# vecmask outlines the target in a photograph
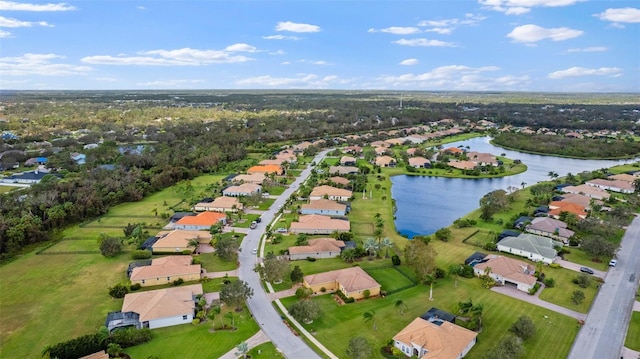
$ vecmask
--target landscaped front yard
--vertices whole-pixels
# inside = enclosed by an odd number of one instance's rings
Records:
[[[637,311],[632,313],[626,337],[625,343],[625,347],[636,351],[640,351],[640,312]]]
[[[391,338],[415,318],[423,314],[433,306],[451,313],[458,302],[472,299],[474,304],[483,303],[483,329],[478,338],[478,342],[466,358],[475,359],[480,358],[506,334],[509,327],[522,315],[527,315],[533,320],[537,328],[537,334],[525,344],[526,352],[525,358],[540,358],[555,359],[566,358],[578,329],[578,325],[575,319],[481,288],[480,281],[473,279],[459,279],[458,287],[454,287],[452,279],[445,279],[437,282],[433,293],[434,301],[429,301],[429,290],[427,286],[420,285],[383,298],[374,298],[340,306],[336,304],[330,294],[313,298],[321,305],[323,312],[321,317],[305,327],[337,356],[344,357],[348,341],[355,336],[365,336],[373,346],[372,358],[383,358],[379,350]],[[364,324],[362,313],[374,309],[377,330],[373,330],[371,324]],[[404,315],[400,315],[400,310],[394,304],[400,298],[408,306]],[[298,300],[294,297],[281,300],[287,307]]]

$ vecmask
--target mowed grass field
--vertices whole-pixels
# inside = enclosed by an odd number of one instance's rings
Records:
[[[122,254],[114,258],[106,258],[98,254],[78,254],[36,255],[32,252],[0,267],[0,344],[0,358],[38,358],[45,345],[54,344],[93,332],[103,325],[108,312],[122,309],[122,300],[113,299],[108,294],[108,287],[120,282],[127,283],[126,270],[128,263],[132,261],[129,255]],[[159,220],[151,210],[157,206],[158,212],[169,211],[168,207],[181,201],[173,188],[168,188],[137,202],[120,205],[111,209],[101,220],[115,226],[138,222],[154,223]],[[96,241],[102,231],[114,236],[123,236],[122,228],[90,227],[73,226],[62,231],[62,240],[46,250],[46,252],[75,251],[94,251],[99,249]],[[205,191],[206,186],[223,178],[223,175],[205,175],[191,181],[197,192]],[[236,263],[226,264],[215,258],[204,258],[205,268],[211,271],[236,269]]]
[[[330,295],[324,295],[313,299],[320,304],[323,314],[310,325],[305,325],[306,329],[316,333],[313,335],[339,357],[346,357],[345,353],[349,339],[355,336],[364,336],[372,345],[372,358],[383,358],[379,350],[385,343],[414,319],[433,307],[451,312],[458,302],[472,299],[474,304],[483,303],[483,330],[479,335],[477,344],[465,358],[479,359],[507,333],[508,329],[519,316],[526,315],[533,320],[537,328],[536,335],[525,344],[526,352],[525,358],[538,358],[557,359],[566,358],[579,327],[575,319],[481,288],[480,281],[472,279],[459,279],[458,287],[454,287],[453,280],[440,280],[434,287],[433,301],[429,301],[429,290],[427,286],[421,285],[390,295],[385,298],[375,298],[341,306],[337,305]],[[377,330],[373,330],[371,324],[364,324],[362,313],[374,309]],[[393,305],[400,298],[407,306],[405,314],[401,316],[399,310]],[[281,300],[287,307],[298,300],[294,296]]]

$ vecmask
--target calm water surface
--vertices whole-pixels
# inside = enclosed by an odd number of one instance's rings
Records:
[[[418,234],[430,234],[441,228],[449,226],[453,221],[478,208],[480,198],[487,193],[497,189],[507,189],[510,185],[520,188],[523,181],[527,186],[549,179],[548,173],[553,170],[562,177],[569,173],[577,173],[611,167],[620,164],[632,162],[638,160],[583,160],[530,154],[504,149],[490,144],[488,136],[448,144],[444,147],[469,146],[469,150],[490,153],[497,155],[505,154],[509,159],[519,159],[528,166],[528,170],[521,174],[499,178],[485,179],[466,179],[401,175],[392,177],[392,196],[396,201],[397,208],[395,224],[398,231],[410,238]]]

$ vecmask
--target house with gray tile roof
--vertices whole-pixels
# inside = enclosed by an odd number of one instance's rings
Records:
[[[563,243],[542,236],[529,233],[523,233],[516,237],[511,236],[503,238],[497,245],[497,251],[509,253],[519,256],[525,257],[535,262],[542,261],[547,264],[553,263],[557,255],[556,247],[562,247]]]

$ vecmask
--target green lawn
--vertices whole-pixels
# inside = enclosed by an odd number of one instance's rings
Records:
[[[267,342],[250,349],[248,354],[251,355],[251,358],[258,359],[274,359],[285,358],[276,348],[271,342]]]
[[[98,243],[97,242],[97,238],[89,238],[85,239],[79,239],[63,240],[57,243],[53,246],[47,249],[45,252],[71,251],[99,251]]]
[[[124,254],[108,260],[100,255],[36,255],[32,252],[12,262],[0,267],[0,281],[2,289],[0,293],[0,358],[39,358],[42,347],[93,332],[103,325],[108,312],[121,309],[122,300],[112,299],[108,294],[107,287],[116,283],[126,281],[126,272],[129,256]],[[77,313],[72,320],[64,320],[64,313]]]
[[[272,186],[274,187],[265,188],[264,191],[265,192],[269,193],[271,195],[280,195],[288,188],[284,186]]]
[[[565,254],[564,257],[565,260],[586,266],[595,269],[603,271],[608,271],[608,261],[601,260],[600,262],[594,262],[591,256],[587,255],[581,248],[570,247],[566,249],[568,249],[570,253]]]
[[[209,272],[231,271],[237,269],[237,262],[233,261],[224,261],[214,253],[201,253],[195,257],[200,261],[202,267]]]
[[[225,284],[224,283],[225,280],[236,281],[239,279],[236,277],[228,277],[226,278],[213,278],[206,281],[202,282],[203,290],[206,293],[220,292],[222,288]]]
[[[381,289],[388,292],[393,291],[410,286],[414,286],[414,283],[393,267],[383,268],[376,269],[372,268],[367,270],[367,273],[377,281],[381,285]]]
[[[235,313],[235,331],[217,329],[211,332],[212,322],[208,321],[198,325],[182,325],[152,330],[154,335],[152,340],[144,344],[127,349],[124,351],[133,358],[146,358],[152,355],[162,358],[217,358],[229,351],[234,349],[238,344],[254,335],[259,329],[257,325],[246,310],[241,313]],[[215,318],[216,328],[220,323],[220,319]],[[225,324],[230,325],[230,320],[224,319]]]
[[[460,279],[458,287],[454,287],[452,280],[440,280],[434,288],[434,301],[428,301],[428,288],[424,286],[417,286],[383,298],[375,298],[341,306],[337,305],[329,294],[314,298],[320,305],[323,311],[322,316],[309,325],[305,325],[323,345],[327,346],[332,352],[340,357],[344,357],[348,339],[357,335],[362,335],[370,341],[374,349],[371,358],[382,358],[379,349],[389,339],[415,318],[433,306],[450,312],[458,302],[472,298],[474,303],[484,304],[483,319],[484,326],[476,345],[466,358],[474,359],[482,357],[507,331],[520,315],[529,315],[537,326],[537,335],[525,344],[526,352],[525,358],[542,358],[555,359],[566,358],[578,329],[575,319],[481,288],[478,280]],[[362,312],[374,310],[378,330],[373,330],[370,324],[363,323]],[[400,315],[393,303],[400,298],[408,307],[404,316]],[[294,297],[282,300],[286,307],[298,299]]]
[[[636,351],[640,351],[640,312],[636,311],[632,313],[625,341],[625,347]]]
[[[258,210],[268,210],[275,201],[275,199],[262,199],[256,208]]]
[[[261,216],[257,214],[246,214],[242,215],[241,219],[239,222],[236,215],[231,216],[233,220],[232,226],[234,227],[243,228],[249,228],[251,224],[251,222],[256,220],[256,219]]]
[[[10,192],[17,189],[22,188],[20,187],[10,186],[6,186],[0,185],[0,193],[5,193]]]
[[[596,281],[596,277],[592,276],[590,285],[586,288],[582,288],[571,281],[581,273],[562,268],[558,268],[544,267],[543,272],[547,278],[553,278],[556,282],[554,288],[545,288],[540,295],[540,299],[562,306],[581,313],[587,313],[597,293],[600,282]],[[581,304],[577,305],[571,301],[572,292],[576,290],[580,290],[584,292],[585,298]]]

